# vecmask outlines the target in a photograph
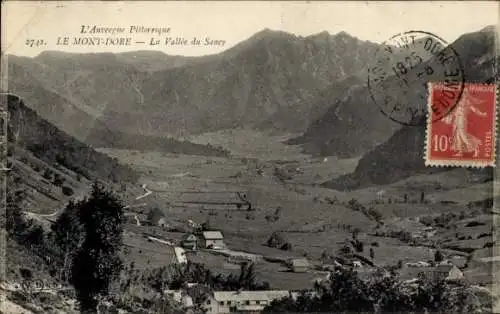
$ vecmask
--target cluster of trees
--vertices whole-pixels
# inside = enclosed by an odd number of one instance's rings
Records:
[[[463,211],[459,213],[451,212],[446,212],[436,216],[431,215],[423,216],[419,218],[419,222],[427,226],[437,227],[442,228],[446,228],[459,220],[463,220],[468,218],[472,218],[477,216],[481,213],[473,210],[467,212]]]
[[[269,283],[257,281],[253,263],[241,263],[239,274],[231,274],[226,276],[219,274],[215,275],[202,264],[189,262],[183,265],[173,264],[164,267],[142,270],[135,269],[132,264],[126,269],[119,288],[117,304],[121,304],[123,308],[132,308],[131,303],[135,302],[136,298],[130,297],[131,291],[136,290],[140,287],[144,291],[151,291],[156,295],[162,295],[165,289],[177,290],[182,288],[186,290],[187,294],[191,296],[196,307],[197,312],[202,312],[200,305],[204,303],[212,291],[260,290],[267,290],[271,289]],[[169,304],[169,311],[162,311],[154,313],[173,313],[174,304]],[[146,305],[142,306],[151,309],[156,308],[156,304]],[[197,283],[193,286],[188,286],[187,283]],[[163,306],[167,306],[164,301]]]
[[[379,237],[388,237],[398,239],[403,242],[405,243],[409,243],[416,240],[412,238],[412,234],[409,231],[401,229],[395,230],[389,229],[391,230],[378,230],[372,235]]]
[[[15,193],[8,198],[7,227],[10,236],[19,243],[26,246],[34,253],[42,257],[46,262],[52,276],[57,277],[61,280],[70,283],[74,286],[81,311],[85,313],[95,313],[100,299],[108,294],[110,285],[118,276],[122,268],[122,262],[119,255],[122,246],[123,206],[117,198],[111,192],[104,190],[99,184],[94,183],[90,196],[86,199],[76,202],[70,202],[52,226],[50,232],[45,232],[41,227],[25,217],[21,210],[22,198],[22,193]]]
[[[394,276],[381,276],[369,281],[361,280],[354,270],[340,268],[331,274],[329,282],[322,284],[316,284],[312,291],[302,293],[297,298],[289,297],[274,301],[265,309],[264,313],[282,313],[287,312],[302,313],[313,312],[342,313],[360,312],[373,313],[392,313],[396,312],[403,313],[411,312],[416,313],[426,313],[430,312],[445,313],[471,313],[476,312],[481,308],[491,308],[491,299],[486,301],[486,304],[481,304],[466,284],[448,284],[443,281],[419,281],[415,286],[400,281]]]
[[[132,278],[136,278],[136,281],[144,282],[157,291],[161,292],[166,288],[175,290],[183,288],[188,283],[195,283],[209,287],[212,291],[233,291],[242,289],[245,290],[268,290],[270,287],[268,282],[261,282],[257,280],[254,268],[254,264],[250,262],[245,262],[240,264],[240,271],[238,275],[230,274],[226,276],[219,274],[215,275],[207,268],[202,264],[189,262],[184,265],[174,264],[164,267],[157,268],[142,272],[133,269],[125,278],[130,278],[122,287],[130,287]]]
[[[355,211],[359,211],[365,215],[366,217],[370,219],[378,222],[382,220],[383,216],[380,212],[373,208],[367,208],[358,201],[355,199],[351,199],[347,204],[346,206],[350,209]]]
[[[108,130],[105,131],[95,130],[87,136],[86,142],[96,147],[111,147],[125,149],[130,149],[142,151],[158,151],[166,153],[193,155],[217,157],[230,157],[230,151],[220,146],[216,146],[209,143],[205,145],[186,141],[180,141],[173,138],[152,136],[136,134],[128,134],[121,132],[115,130],[111,132]]]
[[[278,248],[285,251],[291,251],[292,249],[292,244],[286,240],[282,234],[278,232],[273,232],[269,238],[266,242],[267,246],[274,248]]]

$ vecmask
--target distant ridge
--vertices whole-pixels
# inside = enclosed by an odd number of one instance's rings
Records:
[[[350,76],[362,76],[367,62],[378,45],[361,41],[346,34],[329,35],[326,31],[317,36],[302,37],[280,31],[264,29],[238,44],[218,54],[198,57],[169,56],[157,51],[142,51],[113,54],[70,54],[59,52],[44,52],[34,58],[23,58],[12,56],[9,60],[9,86],[24,97],[47,119],[54,122],[59,119],[58,125],[82,139],[81,129],[68,130],[73,127],[58,115],[58,111],[45,108],[46,103],[38,103],[50,92],[64,99],[60,106],[69,106],[87,113],[92,112],[90,116],[74,111],[84,125],[92,125],[96,117],[111,130],[125,133],[160,136],[193,134],[238,127],[285,132],[304,131],[310,121],[322,115],[331,104],[326,101],[321,101],[322,95],[332,84]]]
[[[330,101],[331,106],[323,116],[312,122],[306,131],[300,136],[289,141],[288,144],[302,144],[305,153],[317,155],[335,155],[341,157],[359,156],[371,150],[377,145],[381,144],[389,139],[393,133],[401,127],[398,123],[393,122],[379,112],[379,107],[370,99],[367,86],[363,80],[359,82],[340,82],[340,90],[351,91],[344,94],[340,91],[331,94],[336,101]],[[498,58],[495,52],[495,28],[490,26],[480,31],[462,35],[452,45],[459,55],[464,67],[465,81],[482,82],[494,82],[495,77],[500,73]],[[396,93],[400,99],[407,99],[412,96],[405,95],[399,86],[387,89],[392,93]],[[396,155],[400,153],[405,154],[402,150],[407,148],[394,146],[391,147]],[[407,103],[420,103],[426,100],[416,99],[409,99]],[[433,80],[440,80],[444,78],[434,77]],[[437,62],[434,58],[427,62]],[[412,151],[420,155],[421,151]],[[343,94],[344,98],[338,96]]]

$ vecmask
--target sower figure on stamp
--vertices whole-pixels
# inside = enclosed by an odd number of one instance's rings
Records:
[[[467,130],[467,118],[469,111],[481,117],[487,117],[487,113],[481,111],[474,106],[482,102],[483,101],[472,96],[468,89],[465,89],[461,99],[452,113],[443,119],[444,122],[448,124],[452,124],[453,127],[451,143],[451,149],[457,153],[453,157],[459,157],[463,156],[463,153],[467,153],[474,152],[473,157],[477,157],[479,153],[479,147],[482,141],[471,134]]]

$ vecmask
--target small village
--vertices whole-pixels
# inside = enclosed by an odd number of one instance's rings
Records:
[[[354,235],[354,241],[346,241],[341,253],[336,257],[330,257],[328,264],[301,258],[292,258],[278,261],[287,272],[298,274],[312,273],[316,275],[313,284],[320,285],[329,283],[331,273],[341,269],[355,270],[360,278],[367,280],[376,276],[388,276],[395,275],[404,284],[410,286],[421,280],[427,280],[433,282],[444,281],[451,285],[456,284],[470,283],[462,271],[466,263],[466,254],[459,255],[453,254],[445,257],[440,251],[436,251],[434,260],[399,263],[393,267],[385,267],[377,266],[373,261],[373,250],[371,250],[372,259],[356,252],[356,246],[358,242]],[[186,265],[194,261],[199,262],[197,255],[203,252],[218,256],[223,256],[228,264],[239,265],[258,264],[266,258],[262,255],[233,250],[226,244],[223,233],[219,230],[203,230],[203,226],[190,220],[186,223],[193,228],[194,232],[185,234],[179,239],[166,239],[146,233],[144,235],[148,242],[155,242],[165,245],[165,250],[172,250],[175,255],[175,264]],[[260,313],[273,301],[288,297],[296,300],[302,293],[316,294],[315,290],[303,288],[304,289],[276,290],[262,290],[248,291],[244,290],[228,291],[212,291],[206,300],[201,306],[206,313]],[[187,289],[197,286],[198,282],[187,282],[179,289],[175,290],[165,289],[164,293],[183,306],[188,311],[196,306],[193,300],[188,294]],[[164,218],[158,211],[152,210],[148,216],[142,215],[142,222],[135,216],[128,223],[140,225],[150,225],[161,228],[169,228]],[[426,227],[410,235],[413,240],[425,240],[436,232],[430,227]],[[155,212],[159,215],[151,214]]]

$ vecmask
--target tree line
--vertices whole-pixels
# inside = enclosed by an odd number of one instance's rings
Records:
[[[480,301],[467,283],[448,283],[444,281],[436,281],[420,279],[415,283],[410,283],[399,280],[394,274],[374,276],[371,280],[362,280],[355,270],[349,269],[337,268],[330,276],[329,280],[324,283],[316,283],[311,291],[304,291],[296,297],[291,296],[275,301],[265,308],[264,313],[358,313],[362,312],[371,313],[474,313],[482,311],[491,312],[492,301],[490,297]]]

